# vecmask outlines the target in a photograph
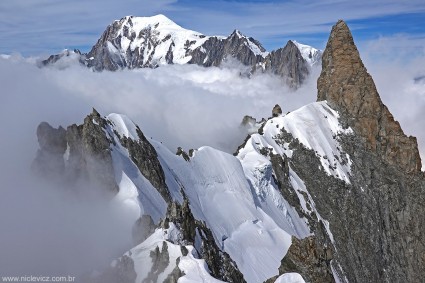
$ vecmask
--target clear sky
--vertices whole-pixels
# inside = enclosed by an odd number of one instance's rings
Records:
[[[425,0],[359,0],[355,1],[333,0],[319,0],[315,1],[297,0],[288,1],[282,0],[250,0],[246,1],[236,0],[125,0],[12,0],[0,1],[0,53],[7,54],[16,52],[26,56],[56,53],[65,48],[77,48],[87,52],[95,43],[108,24],[127,15],[142,16],[149,16],[161,13],[185,28],[194,30],[209,35],[228,35],[235,29],[239,29],[245,34],[259,40],[268,51],[284,46],[287,40],[291,39],[323,49],[332,26],[338,19],[343,19],[349,24],[358,45],[379,41],[388,47],[399,49],[407,49],[411,52],[425,52]]]

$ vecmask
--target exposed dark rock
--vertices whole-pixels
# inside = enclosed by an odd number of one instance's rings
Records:
[[[185,274],[183,271],[182,272],[178,266],[180,261],[180,258],[177,258],[176,261],[176,266],[173,270],[167,277],[164,281],[163,283],[177,283],[179,278],[184,276]],[[183,256],[186,256],[188,254],[183,254]]]
[[[80,56],[80,58],[83,59],[81,56],[82,55],[80,50],[76,49],[75,49],[72,51],[71,51],[67,49],[62,52],[61,53],[49,56],[46,60],[41,61],[42,66],[46,66],[51,65],[55,63],[64,57],[68,57],[73,55]]]
[[[162,224],[164,228],[168,228],[169,223],[172,222],[178,227],[181,233],[182,237],[177,244],[184,246],[187,245],[193,245],[201,258],[205,259],[212,276],[223,281],[233,283],[241,283],[245,282],[242,274],[238,269],[236,264],[227,253],[222,251],[217,245],[211,231],[203,222],[199,221],[194,218],[190,209],[189,202],[186,197],[182,205],[174,202],[170,204],[167,210],[167,216]]]
[[[356,134],[362,137],[370,150],[380,155],[386,163],[397,166],[405,172],[420,172],[421,164],[416,138],[406,136],[398,123],[381,100],[371,77],[364,66],[354,42],[350,31],[345,23],[340,20],[333,28],[326,47],[322,57],[322,72],[318,80],[318,101],[327,100],[330,106],[339,111],[347,125],[352,127]]]
[[[187,161],[191,160],[190,159],[189,155],[180,147],[178,147],[176,154],[176,155],[181,156]]]
[[[282,114],[282,110],[280,106],[277,104],[273,107],[272,112],[272,117],[277,117],[281,115]]]
[[[300,240],[295,237],[292,237],[292,243],[287,253],[281,262],[281,266],[279,268],[279,274],[295,272],[300,274],[306,282],[315,283],[331,283],[335,282],[330,266],[333,255],[332,248],[327,248],[317,241],[316,236],[311,236]],[[265,283],[272,283],[276,280],[278,276],[276,276],[266,281]]]
[[[280,135],[280,143],[287,142],[293,153],[287,163],[303,181],[321,217],[329,222],[329,226],[334,243],[326,230],[322,221],[317,221],[317,217],[307,217],[315,239],[305,243],[297,241],[283,260],[279,273],[295,269],[307,280],[315,281],[317,272],[323,275],[330,274],[330,264],[333,268],[340,280],[352,282],[422,282],[424,277],[425,253],[425,217],[417,217],[425,213],[425,182],[422,172],[418,172],[417,147],[412,138],[406,137],[381,101],[372,80],[362,64],[348,29],[343,21],[339,21],[334,27],[323,57],[323,71],[318,83],[319,93],[318,100],[325,99],[342,115],[340,121],[353,128],[354,134],[336,136],[342,148],[352,159],[350,185],[326,174],[315,152],[306,148],[284,131]],[[282,193],[289,203],[295,207],[299,206],[286,179],[286,166],[279,158],[272,161],[276,179]],[[304,254],[298,249],[315,245],[317,257],[307,257],[302,260],[298,256]],[[314,270],[308,268],[316,258],[320,259]],[[398,150],[388,155],[388,149],[398,145]],[[315,282],[327,282],[327,277]],[[304,215],[298,208],[299,215]]]
[[[138,135],[139,140],[133,140],[130,138],[124,136],[120,137],[120,141],[123,146],[128,150],[130,158],[136,165],[144,177],[149,180],[152,185],[157,189],[166,202],[170,202],[171,198],[165,180],[165,175],[160,163],[158,159],[158,155],[155,149],[149,142],[144,135],[138,126],[137,126],[136,130]]]
[[[295,237],[292,237],[292,243],[287,253],[283,259],[279,268],[279,274],[291,272],[296,272],[302,275],[306,282],[317,283],[335,282],[331,271],[330,264],[333,257],[333,252],[331,248],[327,248],[319,243],[318,242],[315,237],[311,236],[300,240]]]
[[[118,187],[115,180],[110,149],[111,140],[106,135],[104,131],[107,122],[93,108],[93,113],[86,117],[83,124],[78,126],[74,124],[68,127],[66,131],[61,127],[54,129],[48,124],[44,122],[39,125],[37,131],[40,147],[33,164],[33,169],[44,177],[58,179],[62,180],[64,186],[69,185],[81,185],[88,189],[97,191],[108,195],[112,195],[118,192]]]
[[[288,143],[293,153],[291,158],[283,157],[279,155],[271,154],[270,158],[272,165],[274,179],[281,193],[291,206],[295,208],[300,217],[305,217],[308,221],[310,229],[314,236],[304,239],[297,239],[293,237],[292,244],[287,254],[282,260],[279,270],[279,275],[288,272],[295,272],[300,273],[307,282],[334,282],[330,260],[334,251],[334,247],[326,230],[323,225],[323,222],[318,220],[318,216],[313,212],[310,214],[301,209],[300,201],[296,191],[292,186],[289,179],[289,171],[291,167],[306,184],[308,190],[310,191],[310,186],[316,186],[319,192],[323,186],[338,186],[345,183],[326,174],[324,170],[316,170],[315,174],[310,173],[311,168],[320,168],[321,164],[319,159],[313,151],[303,146],[298,140],[293,138],[291,134],[282,129],[280,135],[275,139],[278,144]],[[313,206],[305,195],[306,206],[311,208]],[[274,282],[275,277],[266,282]],[[322,211],[319,210],[322,217]]]
[[[67,170],[66,174],[69,182],[76,182],[80,180],[87,181],[94,189],[98,189],[106,193],[116,194],[119,190],[115,180],[110,147],[111,139],[107,137],[105,132],[106,122],[94,108],[93,112],[84,119],[84,123],[78,126],[74,124],[68,127],[66,136],[69,147],[69,158],[67,164]]]
[[[242,126],[254,126],[256,123],[256,119],[251,116],[245,115],[241,123]]]
[[[260,52],[265,52],[265,50],[258,41],[247,37],[241,34],[239,31],[235,30],[231,35],[226,38],[211,37],[199,47],[192,52],[192,59],[188,62],[191,64],[198,64],[206,67],[215,66],[220,66],[227,58],[235,58],[244,65],[249,66],[253,66],[263,61],[263,57],[259,54],[254,53],[250,46],[250,44],[254,45]]]
[[[296,88],[300,86],[305,80],[310,73],[308,64],[301,54],[299,49],[292,41],[288,41],[285,47],[273,51],[266,56],[262,65],[263,66],[256,66],[254,70],[263,70],[263,72],[268,72],[282,77],[286,82],[288,86]]]
[[[97,42],[92,48],[90,52],[86,56],[87,60],[86,65],[92,68],[97,71],[107,70],[114,71],[123,68],[127,66],[126,62],[118,52],[110,52],[110,50],[116,48],[115,46],[120,46],[120,38],[116,34],[120,28],[123,21],[123,19],[120,21],[116,21],[109,25],[104,32]]]
[[[167,242],[164,241],[162,244],[161,252],[158,246],[154,249],[156,250],[150,252],[150,256],[152,259],[152,267],[148,274],[147,278],[146,278],[141,282],[144,283],[157,283],[158,281],[158,276],[167,268],[170,263],[170,259],[168,251],[168,246]]]

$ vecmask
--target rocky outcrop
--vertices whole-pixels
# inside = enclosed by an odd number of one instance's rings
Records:
[[[263,61],[263,53],[266,51],[260,43],[251,37],[249,38],[243,35],[236,29],[231,35],[225,38],[211,37],[200,46],[191,52],[192,59],[188,62],[191,64],[198,64],[206,67],[215,66],[219,66],[227,59],[234,58],[244,65],[249,66],[253,66]]]
[[[68,127],[66,136],[69,149],[69,154],[67,162],[67,168],[66,177],[69,182],[77,182],[80,180],[87,180],[93,189],[109,192],[113,194],[117,193],[119,189],[116,183],[115,178],[110,147],[112,139],[105,134],[106,122],[94,108],[93,112],[84,119],[84,123],[81,125],[74,124]]]
[[[321,217],[329,222],[330,235],[319,218],[304,214],[316,239],[314,244],[295,240],[288,253],[282,261],[280,272],[295,270],[313,282],[314,273],[324,269],[329,274],[330,265],[341,282],[422,282],[424,277],[425,251],[425,218],[418,215],[425,214],[425,182],[423,173],[419,171],[420,163],[415,139],[404,135],[399,125],[394,119],[379,97],[372,79],[363,65],[348,28],[344,22],[340,21],[333,27],[323,58],[323,70],[318,82],[318,100],[325,100],[341,114],[340,121],[354,130],[353,134],[335,136],[351,159],[350,183],[344,182],[325,173],[315,152],[306,148],[284,130],[276,142],[281,144],[286,143],[292,151],[292,155],[286,163],[277,158],[271,159],[276,180],[286,200],[296,207],[300,207],[286,176],[288,166],[302,179]],[[314,253],[307,252],[304,260],[299,257],[305,249],[313,251],[313,246],[327,249],[318,253],[319,264],[315,270],[309,269],[310,263],[315,261]],[[327,282],[324,278],[316,282]],[[300,215],[305,213],[297,208]]]
[[[277,104],[273,107],[272,112],[272,117],[277,117],[281,115],[282,114],[282,110],[280,106],[280,105]]]
[[[317,153],[305,147],[284,130],[274,139],[277,144],[287,144],[292,156],[271,155],[274,178],[283,196],[296,209],[299,214],[307,219],[313,236],[305,239],[292,238],[292,244],[288,252],[282,260],[278,273],[297,272],[308,282],[333,282],[332,274],[341,282],[422,282],[425,277],[423,268],[425,261],[425,230],[421,228],[425,225],[425,218],[417,215],[423,215],[425,211],[425,182],[423,173],[419,171],[420,165],[415,139],[406,137],[399,126],[380,99],[372,80],[363,65],[348,28],[344,22],[339,21],[333,28],[323,59],[323,70],[318,82],[318,100],[327,100],[330,105],[340,113],[340,122],[353,129],[353,134],[341,134],[334,137],[341,145],[339,149],[348,154],[351,165],[349,182],[342,181],[329,175],[324,171]],[[310,210],[315,207],[315,213],[306,213],[300,206],[299,197],[289,181],[289,170],[293,170],[302,181],[309,193],[305,206]]]
[[[295,88],[301,85],[305,80],[310,73],[308,64],[304,58],[303,58],[301,53],[297,46],[291,41],[288,41],[285,47],[273,51],[266,56],[263,62],[260,67],[256,67],[256,69],[261,69],[265,72],[269,72],[284,78],[286,84],[290,86]]]
[[[156,250],[150,252],[150,256],[152,260],[152,266],[147,276],[142,282],[143,283],[151,283],[158,282],[158,278],[159,274],[163,273],[164,271],[168,266],[170,262],[170,258],[168,250],[168,246],[167,242],[164,242],[163,241],[161,251],[158,246],[154,249]]]
[[[330,283],[335,282],[331,270],[330,265],[333,255],[332,249],[322,245],[318,245],[317,239],[313,236],[299,240],[295,237],[292,237],[292,243],[287,253],[283,259],[279,268],[279,273],[282,274],[290,272],[296,272],[302,275],[307,282],[311,282],[324,283],[328,282]]]
[[[165,180],[165,175],[161,165],[158,159],[158,155],[154,147],[149,142],[144,135],[137,125],[136,130],[138,136],[138,140],[133,140],[125,136],[121,137],[120,138],[121,145],[127,148],[129,155],[131,159],[145,178],[149,180],[152,185],[157,189],[166,202],[170,202],[171,198]]]
[[[90,52],[87,55],[87,66],[92,68],[97,71],[107,70],[114,71],[127,66],[126,62],[118,52],[113,52],[117,45],[120,46],[120,41],[121,37],[116,35],[117,31],[121,28],[120,24],[117,21],[110,25],[109,25],[97,42],[92,48]]]
[[[189,245],[193,245],[200,258],[204,259],[212,276],[220,280],[231,283],[241,283],[246,282],[243,277],[236,264],[227,253],[221,250],[217,245],[211,231],[204,222],[195,219],[190,208],[188,199],[186,197],[181,205],[175,202],[174,202],[169,205],[167,211],[167,215],[165,219],[162,223],[163,228],[168,229],[170,222],[174,223],[181,233],[181,239],[174,243],[182,246]]]
[[[69,185],[78,188],[82,186],[86,189],[100,192],[105,194],[112,195],[118,192],[118,187],[115,180],[110,149],[111,140],[105,134],[106,121],[99,114],[94,108],[92,113],[86,117],[83,124],[78,126],[76,124],[69,126],[66,130],[61,127],[57,129],[52,128],[48,123],[43,122],[37,127],[37,132],[40,148],[34,161],[32,167],[35,172],[40,173],[43,178],[60,180],[65,185]]]
[[[330,263],[332,259],[332,249],[324,246],[320,245],[314,235],[303,239],[297,239],[296,237],[292,237],[292,243],[287,253],[281,262],[281,266],[279,268],[279,274],[290,273],[295,272],[300,274],[306,282],[315,283],[331,283],[335,282],[330,266]],[[278,276],[276,276],[266,281],[265,283],[274,283]]]
[[[402,170],[408,173],[419,172],[421,168],[421,162],[418,150],[416,138],[405,136],[399,124],[393,117],[386,106],[382,103],[372,78],[364,66],[347,25],[343,21],[339,21],[333,28],[326,47],[322,57],[322,72],[318,80],[318,101],[327,100],[330,106],[339,111],[347,125],[353,128],[356,133],[363,138],[365,143],[371,151],[381,156],[387,164],[398,166]]]
[[[79,56],[81,59],[81,51],[77,49],[75,49],[72,51],[65,49],[64,51],[58,54],[55,54],[50,56],[46,59],[41,61],[42,66],[52,65],[61,59],[65,57],[75,56]]]
[[[315,212],[308,213],[302,209],[298,195],[300,192],[295,190],[290,181],[290,169],[294,170],[307,185],[308,191],[320,194],[323,198],[327,198],[327,193],[324,193],[322,186],[326,187],[330,187],[337,192],[336,187],[341,189],[345,187],[344,183],[328,175],[322,170],[311,170],[311,168],[321,168],[320,161],[313,150],[308,149],[297,140],[293,138],[291,134],[282,129],[280,134],[275,138],[276,142],[281,144],[287,143],[290,150],[294,152],[290,158],[279,155],[268,153],[273,169],[273,177],[281,193],[289,204],[296,209],[297,213],[308,221],[310,230],[315,235],[302,239],[292,237],[292,243],[279,268],[279,275],[290,272],[298,272],[308,282],[322,283],[323,282],[335,282],[332,272],[331,262],[335,251],[335,247],[331,240],[332,235],[328,233],[320,219],[323,213],[320,209],[320,216]],[[310,202],[308,197],[305,194],[306,207],[310,209],[318,204]],[[268,280],[267,283],[274,282],[275,277]],[[338,270],[338,266],[332,267]],[[315,186],[314,189],[309,186]]]

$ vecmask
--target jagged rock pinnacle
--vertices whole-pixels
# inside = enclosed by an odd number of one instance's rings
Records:
[[[282,110],[280,106],[281,105],[276,104],[273,108],[272,111],[272,115],[273,117],[277,117],[281,115],[282,114]]]
[[[382,156],[383,160],[389,164],[398,166],[406,172],[417,172],[421,170],[421,162],[415,137],[407,137],[403,132],[398,122],[394,120],[393,116],[382,102],[372,78],[365,68],[348,27],[344,21],[339,20],[333,27],[322,57],[322,71],[317,83],[318,91],[318,101],[327,100],[330,106],[339,111],[343,120],[347,125],[352,127],[356,134],[362,137],[370,150]]]

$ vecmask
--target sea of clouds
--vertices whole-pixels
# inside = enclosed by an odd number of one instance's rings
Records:
[[[79,274],[86,270],[92,270],[110,261],[131,247],[131,227],[133,223],[128,223],[125,210],[94,200],[85,200],[62,193],[59,188],[42,183],[32,177],[30,167],[38,147],[35,131],[39,122],[46,121],[55,127],[81,123],[94,107],[103,115],[111,113],[123,113],[138,124],[146,136],[162,142],[173,152],[181,145],[186,150],[206,145],[232,153],[244,140],[247,132],[239,125],[246,114],[258,119],[270,117],[273,106],[278,103],[286,113],[316,100],[316,80],[321,70],[314,69],[309,79],[301,88],[294,90],[287,88],[278,77],[267,75],[255,75],[250,78],[240,74],[246,72],[233,63],[219,68],[207,68],[191,65],[162,66],[156,69],[126,70],[115,72],[95,72],[80,66],[71,57],[55,67],[39,68],[37,64],[38,58],[24,58],[18,55],[4,56],[0,58],[0,83],[1,89],[0,118],[2,133],[0,141],[0,175],[2,182],[2,196],[0,200],[0,224],[2,228],[0,266],[6,267],[10,275],[22,274],[25,270],[31,274],[45,274],[51,271],[60,274]],[[374,78],[381,97],[407,134],[417,136],[421,155],[425,156],[425,133],[424,129],[425,101],[425,56],[415,56],[414,61],[393,57],[389,61],[375,56],[376,45],[365,56],[365,65]]]

